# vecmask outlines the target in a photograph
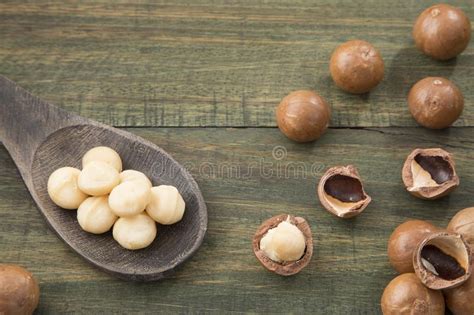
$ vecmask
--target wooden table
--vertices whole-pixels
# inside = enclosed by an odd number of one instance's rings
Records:
[[[186,0],[156,1],[40,1],[29,3],[14,0],[0,2],[0,72],[44,99],[84,116],[131,131],[159,145],[188,167],[202,189],[209,211],[208,232],[200,251],[170,279],[154,283],[130,283],[117,280],[90,266],[57,238],[48,228],[34,204],[5,148],[0,145],[0,262],[24,265],[40,280],[41,298],[38,313],[175,313],[226,313],[230,312],[348,314],[378,314],[381,291],[396,274],[389,266],[386,254],[387,238],[397,225],[409,218],[425,219],[444,227],[455,212],[474,204],[474,43],[457,59],[446,62],[433,61],[416,50],[411,38],[412,24],[417,15],[434,1],[301,0],[261,1]],[[280,212],[304,216],[312,226],[315,248],[312,263],[297,276],[284,278],[266,271],[254,257],[251,246],[252,235],[263,220]],[[415,147],[443,147],[454,154],[462,184],[451,196],[435,202],[423,201],[410,196],[402,185],[400,173],[404,159]],[[355,38],[367,39],[380,49],[386,64],[385,81],[369,95],[357,96],[347,94],[336,88],[329,77],[328,62],[332,50],[343,41]],[[428,75],[445,76],[453,80],[464,93],[466,104],[462,117],[449,130],[431,131],[418,127],[407,110],[406,96],[411,84]],[[330,102],[333,113],[331,128],[321,140],[311,144],[297,144],[288,140],[275,128],[274,109],[284,95],[295,89],[315,89]],[[315,195],[315,187],[324,170],[336,164],[353,164],[357,166],[373,201],[363,214],[352,220],[337,219],[322,209]],[[474,19],[473,0],[452,1]]]

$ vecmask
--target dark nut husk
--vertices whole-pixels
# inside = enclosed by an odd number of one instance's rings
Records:
[[[253,239],[253,249],[257,258],[265,268],[280,275],[287,276],[293,275],[299,272],[308,264],[311,259],[313,251],[313,243],[311,230],[309,225],[305,219],[286,214],[282,214],[271,218],[265,221],[257,230]],[[263,238],[267,240],[264,245],[269,248],[262,248],[262,242]],[[298,244],[303,240],[304,244]],[[299,239],[302,235],[303,239]],[[284,260],[288,258],[292,260]],[[296,227],[299,231],[293,228]]]
[[[408,104],[410,112],[416,121],[421,125],[427,128],[434,129],[442,129],[451,126],[459,117],[462,113],[464,106],[464,99],[462,93],[456,85],[447,79],[440,77],[427,77],[417,82],[411,89],[408,96]]]
[[[39,287],[37,282],[30,272],[19,266],[14,265],[0,264],[0,314],[8,315],[13,314],[25,315],[32,314],[39,302]]]
[[[357,169],[351,165],[346,166],[338,166],[330,168],[322,177],[319,183],[317,191],[320,202],[325,209],[334,215],[343,218],[350,218],[359,214],[367,207],[371,200],[371,197],[366,194]]]
[[[418,48],[425,54],[439,60],[447,60],[455,57],[466,49],[469,43],[471,34],[471,25],[468,16],[460,9],[447,4],[438,4],[428,8],[419,15],[414,25],[413,32],[413,37]]]
[[[439,148],[433,148],[431,149],[416,149],[410,153],[405,162],[402,171],[402,178],[407,191],[414,196],[423,199],[437,199],[447,195],[452,191],[459,186],[459,178],[456,173],[455,168],[455,164],[451,154]]]
[[[355,94],[360,94],[368,92],[378,85],[382,80],[384,76],[384,62],[378,50],[368,42],[360,40],[352,40],[340,45],[332,54],[330,62],[330,73],[336,85],[343,90]]]
[[[451,288],[458,286],[465,282],[471,276],[471,250],[460,234],[445,232],[437,232],[431,234],[421,242],[415,251],[413,261],[415,272],[423,284],[432,289],[437,290]]]
[[[383,293],[381,300],[381,307],[384,315],[443,315],[445,311],[445,305],[442,293],[425,287],[414,273],[406,273],[396,277],[388,284]]]
[[[470,247],[474,250],[474,207],[470,207],[462,210],[457,213],[451,220],[448,225],[447,230],[451,232],[457,233],[462,235]]]
[[[458,287],[450,289],[445,290],[444,293],[446,301],[447,306],[454,315],[470,315],[474,314],[474,278],[472,275],[467,281]]]
[[[297,142],[308,142],[316,140],[325,132],[329,124],[331,113],[330,107],[324,99],[315,92],[306,90],[299,90],[291,93],[283,98],[276,110],[276,114],[277,124],[280,130],[290,139]]]
[[[413,263],[413,255],[420,242],[430,234],[438,230],[434,225],[428,222],[420,220],[408,220],[397,227],[392,233],[389,239],[388,246],[388,256],[390,263],[395,270],[400,273],[407,273],[414,272]]]

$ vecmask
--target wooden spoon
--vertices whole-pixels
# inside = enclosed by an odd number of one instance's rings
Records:
[[[157,280],[172,274],[175,268],[191,256],[200,247],[207,228],[207,209],[198,186],[190,174],[167,153],[152,143],[130,133],[72,114],[45,102],[32,95],[5,77],[0,76],[0,139],[12,157],[31,195],[50,226],[64,242],[90,263],[119,278],[137,281],[150,281]],[[61,209],[52,202],[47,193],[47,181],[50,174],[59,167],[68,166],[81,168],[81,158],[90,148],[102,145],[109,146],[116,150],[122,158],[125,169],[135,169],[148,175],[154,185],[167,184],[176,186],[182,195],[186,203],[185,215],[179,223],[169,226],[158,226],[157,238],[150,246],[142,250],[132,251],[122,248],[112,237],[111,232],[100,235],[94,235],[81,230],[76,218],[76,211]]]

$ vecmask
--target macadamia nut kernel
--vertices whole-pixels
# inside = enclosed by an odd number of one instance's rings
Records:
[[[103,146],[99,146],[91,149],[83,156],[82,162],[83,168],[91,161],[101,161],[106,163],[110,165],[115,168],[118,172],[122,172],[122,161],[118,153],[114,150],[108,147]]]
[[[113,212],[117,215],[123,217],[136,215],[144,211],[146,207],[150,200],[150,189],[148,185],[145,181],[131,181],[120,184],[113,189],[109,196],[109,205]]]
[[[277,227],[270,229],[260,242],[260,248],[265,254],[268,257],[274,261],[278,262],[289,261],[295,261],[299,259],[303,256],[306,246],[304,236],[300,229],[299,229],[288,221],[280,222]]]
[[[118,218],[113,228],[113,238],[123,247],[130,250],[135,250],[147,247],[152,243],[155,238],[157,233],[156,224],[148,215],[142,213],[135,216]]]
[[[62,167],[53,172],[48,179],[47,189],[50,197],[53,202],[60,207],[66,209],[77,209],[82,202],[88,197],[85,193],[80,190],[78,186],[78,178],[81,171],[75,168],[69,167]]]
[[[108,196],[100,196],[98,197],[89,197],[82,203],[78,209],[77,214],[77,218],[80,225],[82,229],[86,231],[91,233],[98,234],[104,233],[110,230],[117,219],[117,217],[112,211],[109,206],[108,201]]]
[[[146,209],[147,214],[156,221],[161,224],[167,225],[176,223],[182,219],[185,209],[185,203],[182,197],[179,192],[175,187],[166,185],[162,185],[155,187],[151,188],[151,200]]]
[[[102,161],[91,161],[84,167],[79,176],[78,181],[79,188],[85,193],[95,196],[99,196],[107,194],[111,192],[113,188],[119,184],[120,180],[118,171],[113,167],[107,163]]]
[[[120,183],[128,182],[133,181],[144,181],[151,189],[152,185],[152,184],[148,177],[143,173],[135,170],[125,170],[119,174],[120,179]]]

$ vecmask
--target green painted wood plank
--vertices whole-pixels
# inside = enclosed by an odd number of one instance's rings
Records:
[[[455,128],[437,133],[420,128],[332,129],[319,141],[313,144],[300,145],[288,141],[275,128],[130,128],[129,130],[161,146],[189,168],[201,187],[209,209],[209,230],[202,247],[194,257],[181,268],[173,278],[157,283],[129,283],[114,279],[90,266],[65,246],[47,227],[28,194],[13,163],[4,148],[0,146],[0,255],[1,262],[21,264],[30,269],[39,279],[42,291],[39,313],[87,312],[91,313],[174,312],[227,313],[231,312],[345,314],[378,314],[381,291],[395,273],[389,266],[386,255],[386,242],[392,230],[400,223],[409,218],[427,219],[443,227],[456,211],[474,204],[473,128]],[[264,219],[284,212],[305,216],[311,225],[315,242],[315,252],[311,263],[298,276],[283,278],[270,273],[260,266],[252,252],[251,239],[255,230]],[[434,202],[418,200],[405,192],[401,182],[400,171],[405,157],[414,147],[441,146],[454,154],[462,184],[450,197]],[[357,219],[345,221],[334,217],[322,209],[315,196],[315,186],[324,170],[332,165],[354,163],[359,169],[367,190],[374,200]],[[285,169],[300,170],[285,173]]]
[[[410,86],[423,76],[436,75],[449,77],[461,88],[466,98],[466,110],[456,126],[474,126],[474,55],[473,44],[456,60],[444,63],[433,61],[417,52],[411,40],[411,26],[418,13],[435,1],[332,1],[286,0],[271,2],[250,0],[234,2],[218,0],[182,1],[118,1],[40,1],[33,3],[10,1],[0,3],[0,73],[13,79],[40,96],[67,109],[111,125],[122,126],[275,126],[274,108],[283,96],[294,89],[315,89],[328,100],[333,109],[332,126],[416,126],[406,107],[406,95]],[[336,89],[328,74],[328,61],[332,50],[343,41],[355,38],[369,40],[380,49],[386,64],[386,77],[381,86],[367,96],[353,96]],[[470,0],[451,2],[461,7],[474,19],[474,7]]]

